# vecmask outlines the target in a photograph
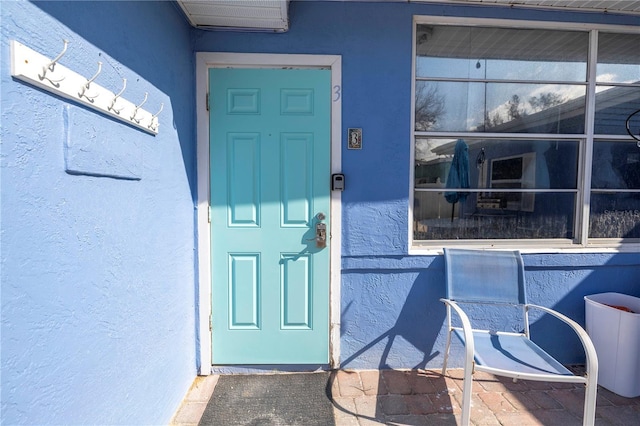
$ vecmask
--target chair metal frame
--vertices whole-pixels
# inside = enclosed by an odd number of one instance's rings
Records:
[[[576,322],[555,310],[526,302],[526,286],[524,278],[524,268],[520,251],[501,251],[454,249],[444,248],[447,283],[447,297],[440,299],[446,306],[447,322],[447,338],[442,375],[446,373],[452,333],[456,333],[465,347],[462,414],[462,425],[469,425],[470,419],[473,372],[478,371],[511,378],[515,381],[519,379],[549,382],[580,383],[585,384],[585,393],[583,419],[583,425],[594,425],[595,419],[597,389],[598,363],[595,347],[585,330]],[[492,265],[492,260],[499,254],[505,256],[512,256],[518,269],[516,285],[520,286],[515,301],[507,301],[501,294],[495,302],[480,294],[479,300],[466,300],[461,293],[460,297],[454,293],[456,268],[460,267],[456,256],[476,256],[488,265]],[[529,312],[533,308],[556,318],[569,326],[576,334],[582,344],[586,357],[586,376],[580,376],[572,373],[549,355],[531,340],[529,329]],[[498,365],[490,365],[477,353],[476,340],[485,338],[512,340],[534,356],[557,367],[559,372],[534,373],[522,363],[523,369],[507,369]],[[459,304],[508,304],[514,306],[521,306],[524,329],[521,333],[514,332],[482,330],[473,328],[468,316]],[[487,278],[486,289],[490,288],[491,284],[487,273],[480,272],[474,279]],[[458,316],[461,326],[452,326],[452,311]],[[493,351],[506,352],[503,348],[495,347]]]

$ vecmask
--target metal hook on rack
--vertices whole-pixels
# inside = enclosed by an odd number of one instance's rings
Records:
[[[93,96],[87,95],[85,95],[85,91],[89,89],[90,88],[90,84],[96,79],[101,72],[102,64],[99,60],[98,65],[98,70],[94,76],[92,78],[88,79],[86,83],[82,85],[80,92],[78,94],[79,98],[85,96],[91,103],[98,95]]]
[[[130,118],[130,120],[135,121],[138,125],[140,121],[140,120],[136,118],[137,113],[140,108],[141,107],[145,104],[148,98],[148,92],[145,92],[145,96],[143,101],[139,105],[135,106],[133,113],[133,114]]]
[[[42,75],[38,74],[38,76],[41,81],[45,79],[49,80],[55,87],[59,87],[59,82],[65,78],[63,77],[57,80],[53,80],[47,77],[46,76],[47,72],[49,71],[53,72],[56,64],[62,57],[66,53],[68,45],[68,40],[63,39],[64,46],[62,51],[47,65],[43,67],[42,71]]]
[[[148,102],[148,93],[139,91],[140,95],[144,93],[144,99],[137,103],[130,100],[125,92],[130,89],[127,84],[129,80],[122,75],[116,78],[122,78],[120,89],[110,90],[100,84],[105,58],[101,57],[95,58],[97,66],[94,70],[94,74],[82,74],[68,68],[62,61],[66,56],[69,46],[69,41],[60,39],[64,44],[60,49],[57,55],[46,56],[27,46],[15,40],[10,40],[11,55],[11,77],[37,87],[45,91],[83,106],[109,116],[130,126],[149,134],[158,135],[159,117],[165,105],[160,105],[155,114],[143,108]],[[117,86],[117,80],[113,80]]]
[[[119,114],[122,109],[123,108],[117,109],[114,108],[114,107],[117,100],[122,94],[125,91],[127,82],[126,78],[123,78],[123,88],[116,94],[112,100],[111,104],[107,107],[109,111],[113,111],[114,113]]]
[[[164,104],[162,102],[161,105],[160,109],[156,114],[151,117],[149,126],[147,127],[150,129],[156,131],[158,126],[157,120],[156,120],[160,113],[162,112]]]

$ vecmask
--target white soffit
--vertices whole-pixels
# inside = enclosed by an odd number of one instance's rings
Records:
[[[283,32],[289,30],[288,8],[289,0],[176,0],[192,26],[204,29],[208,28],[253,30]]]
[[[204,28],[232,29],[286,32],[289,28],[288,8],[290,0],[176,0],[191,25],[197,28]],[[513,6],[520,6],[556,9],[594,11],[640,15],[640,0],[323,0],[327,1],[362,1],[367,2],[383,1],[425,3],[441,3]]]
[[[407,0],[411,2],[421,3],[452,3],[475,4],[519,6],[526,6],[559,9],[594,11],[615,13],[640,14],[640,1],[634,0]]]

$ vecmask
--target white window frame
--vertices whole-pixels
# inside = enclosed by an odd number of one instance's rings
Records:
[[[597,49],[597,38],[599,32],[640,34],[640,28],[634,26],[546,21],[537,21],[433,16],[415,15],[413,19],[411,87],[411,114],[410,127],[411,141],[409,185],[408,232],[408,254],[424,255],[441,254],[443,242],[435,240],[425,241],[414,241],[414,219],[415,145],[416,137],[435,137],[462,138],[480,135],[476,132],[421,132],[415,130],[416,50],[417,27],[422,24],[439,26],[448,25],[538,29],[583,31],[589,33],[588,72],[586,86],[585,131],[583,134],[553,135],[535,135],[561,139],[580,140],[578,166],[577,203],[583,207],[579,213],[576,208],[574,229],[575,236],[573,240],[552,239],[475,240],[462,240],[458,243],[447,240],[447,245],[454,245],[462,247],[518,249],[524,253],[591,252],[597,253],[608,252],[640,252],[640,242],[618,239],[588,239],[588,221],[590,205],[592,158],[594,140],[630,140],[629,135],[594,135],[596,73]],[[500,133],[501,134],[482,133],[482,136],[519,139],[532,135]]]

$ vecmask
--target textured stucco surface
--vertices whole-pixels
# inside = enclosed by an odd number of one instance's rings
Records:
[[[342,236],[341,321],[341,363],[346,368],[408,368],[417,366],[440,367],[445,343],[444,329],[445,309],[438,300],[445,293],[443,261],[441,257],[408,256],[407,241],[409,187],[412,20],[414,15],[477,17],[640,25],[638,17],[572,12],[567,13],[509,8],[354,2],[294,2],[291,7],[292,28],[285,34],[258,34],[196,31],[196,51],[207,51],[342,54],[342,134],[345,139],[348,128],[363,128],[363,150],[347,150],[343,143],[342,169],[345,174],[346,189],[342,195],[343,232]],[[525,255],[526,274],[529,281],[531,302],[553,307],[583,323],[584,319],[584,295],[604,291],[617,291],[636,295],[640,294],[640,253],[619,254],[549,254]],[[568,363],[584,361],[576,343],[565,330],[561,330],[546,318],[537,319],[532,330],[552,352]],[[491,311],[477,312],[480,317],[491,317]],[[452,362],[460,366],[461,359],[457,353]]]
[[[341,299],[341,363],[348,368],[381,368],[440,367],[444,345],[444,308],[438,299],[444,295],[444,264],[440,256],[409,256],[407,246],[410,153],[411,25],[413,15],[469,16],[640,25],[638,18],[611,14],[560,13],[506,8],[353,2],[292,2],[290,31],[283,34],[191,30],[174,4],[167,2],[1,2],[1,148],[0,163],[1,205],[1,420],[3,424],[160,424],[168,422],[197,371],[194,203],[196,191],[193,51],[342,54],[343,136],[350,127],[363,128],[363,150],[342,150],[346,187],[343,196]],[[141,100],[149,93],[148,109],[154,110],[164,103],[158,136],[153,137],[10,78],[9,40],[15,39],[52,58],[61,50],[63,37],[71,42],[62,63],[78,72],[92,76],[98,61],[104,61],[99,83],[115,92],[127,77],[126,99]],[[525,254],[530,302],[553,307],[583,323],[584,295],[608,290],[640,296],[640,254],[577,254]],[[566,363],[582,361],[575,342],[545,317],[536,319],[532,332]],[[453,365],[460,362],[459,354],[454,354]],[[487,318],[491,311],[474,313]]]
[[[193,109],[193,65],[188,26],[170,2],[36,2],[1,2],[2,23],[1,234],[2,369],[1,386],[2,424],[167,424],[196,374],[195,334],[193,181],[195,174]],[[128,79],[124,98],[140,103],[147,91],[150,97],[145,107],[156,112],[164,102],[159,134],[155,137],[11,78],[9,40],[18,41],[53,59],[62,49],[64,38],[70,44],[60,63],[88,78],[94,74],[99,60],[103,62],[102,71],[96,82],[116,93],[122,86],[122,78]]]

